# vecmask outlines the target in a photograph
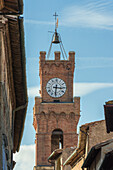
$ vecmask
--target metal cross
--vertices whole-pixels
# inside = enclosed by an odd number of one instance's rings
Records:
[[[56,22],[56,17],[58,16],[55,11],[55,14],[52,16],[55,16],[55,24]]]

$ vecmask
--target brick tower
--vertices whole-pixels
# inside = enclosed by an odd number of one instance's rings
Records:
[[[77,145],[77,125],[79,120],[80,114],[80,98],[78,97],[74,97],[73,99],[73,79],[75,63],[75,52],[69,52],[69,59],[67,60],[60,60],[60,52],[55,52],[55,59],[53,60],[46,60],[46,52],[40,52],[39,72],[40,78],[40,91],[41,97],[35,97],[35,103],[33,111],[33,125],[35,129],[36,133],[36,138],[35,142],[36,146],[36,159],[35,163],[34,170],[45,169],[53,169],[53,166],[48,162],[48,158],[51,153],[52,152],[56,149],[61,148],[65,149],[66,148],[72,147]]]

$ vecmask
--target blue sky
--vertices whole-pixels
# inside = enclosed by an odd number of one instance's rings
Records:
[[[33,115],[34,97],[39,95],[40,82],[39,77],[39,52],[44,51],[48,52],[51,41],[52,34],[47,31],[54,31],[54,19],[53,15],[55,11],[58,13],[59,23],[58,32],[60,33],[67,55],[69,51],[75,51],[76,54],[75,59],[74,90],[74,96],[81,96],[81,115],[78,127],[83,124],[90,122],[99,120],[104,119],[104,110],[103,106],[106,101],[113,99],[113,0],[105,1],[107,0],[83,0],[79,1],[69,0],[38,0],[33,0],[26,1],[24,0],[24,20],[25,38],[26,60],[27,82],[29,98],[28,108],[21,148],[20,147],[20,152],[16,154],[14,158],[17,162],[15,170],[26,169],[30,170],[34,165],[35,158],[34,155],[35,131],[32,125],[33,121]],[[60,48],[53,46],[51,54],[51,57],[53,57],[53,51]]]

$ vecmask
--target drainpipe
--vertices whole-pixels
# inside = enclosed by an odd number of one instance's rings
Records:
[[[48,159],[48,162],[54,165],[54,170],[55,170],[55,162],[53,162]]]
[[[63,170],[63,160],[61,155],[61,170]]]
[[[15,112],[16,112],[20,110],[25,109],[27,105],[27,103],[24,105],[22,105],[16,108],[12,111],[12,137],[14,141],[14,119],[13,121],[14,117]],[[13,170],[13,149],[11,152],[11,170]]]
[[[86,130],[86,132],[84,132],[84,131],[80,129],[80,131],[86,135],[86,139],[85,150],[85,155],[89,154],[88,153],[88,149],[89,141],[89,133],[88,135],[89,125]],[[85,156],[85,158],[86,158],[86,157]]]

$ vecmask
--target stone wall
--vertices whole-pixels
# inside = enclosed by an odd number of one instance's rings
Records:
[[[113,139],[113,132],[112,132],[108,134],[106,131],[106,127],[105,120],[101,120],[103,121],[98,121],[90,124],[89,127],[88,135],[89,137],[88,147],[88,151],[95,145],[102,142],[106,141],[110,139]]]
[[[13,148],[13,136],[12,117],[12,113],[13,107],[15,103],[13,81],[12,71],[11,62],[11,51],[9,41],[8,25],[8,21],[5,17],[1,16],[0,19],[0,154],[0,167],[7,166],[11,166],[12,159],[11,156]]]

